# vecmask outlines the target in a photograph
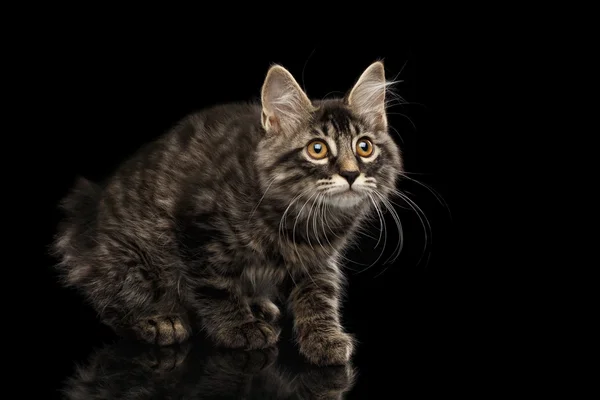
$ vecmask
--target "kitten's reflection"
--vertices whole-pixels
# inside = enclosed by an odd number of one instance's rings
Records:
[[[354,370],[350,365],[335,367],[319,368],[293,363],[286,365],[278,355],[276,349],[246,352],[210,348],[206,343],[196,342],[175,348],[157,348],[121,340],[118,344],[106,346],[93,354],[86,365],[78,368],[74,376],[69,379],[64,390],[65,397],[72,400],[117,399],[202,399],[207,398],[230,399],[252,398],[267,399],[341,399],[353,386]]]

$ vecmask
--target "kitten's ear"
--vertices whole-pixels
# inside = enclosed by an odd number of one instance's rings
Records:
[[[358,114],[363,116],[372,124],[382,129],[387,129],[386,102],[386,91],[388,84],[386,81],[384,66],[382,62],[378,61],[370,65],[362,74],[347,97],[347,101],[352,110]]]
[[[284,68],[278,65],[274,65],[269,69],[262,88],[261,98],[262,102],[262,125],[267,132],[273,132],[277,133],[294,131],[305,119],[309,117],[314,108],[310,100],[300,87],[292,75]]]

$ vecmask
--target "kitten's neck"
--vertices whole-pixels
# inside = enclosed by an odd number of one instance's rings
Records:
[[[323,206],[317,202],[308,202],[306,205],[302,204],[296,207],[291,207],[285,211],[281,211],[278,228],[291,240],[295,242],[305,242],[316,245],[319,243],[323,246],[337,247],[345,243],[348,238],[354,234],[360,223],[368,213],[368,204],[364,204],[353,207],[343,208],[335,208]]]

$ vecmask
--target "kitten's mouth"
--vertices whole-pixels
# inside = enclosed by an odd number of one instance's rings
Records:
[[[352,197],[350,198],[357,197],[362,197],[363,193],[362,191],[358,190],[355,187],[354,189],[350,187],[336,192],[331,195],[334,197]]]
[[[346,208],[357,205],[362,202],[362,201],[365,196],[358,191],[351,189],[346,190],[333,194],[331,200],[335,205]]]

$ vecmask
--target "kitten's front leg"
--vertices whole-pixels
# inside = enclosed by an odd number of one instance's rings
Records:
[[[339,298],[341,293],[339,272],[333,269],[325,273],[315,273],[305,277],[292,291],[289,298],[289,305],[294,316],[294,329],[300,348],[300,353],[313,363],[319,365],[342,365],[348,362],[353,352],[354,344],[353,337],[344,332],[340,323],[339,308]]]
[[[217,345],[229,348],[258,349],[270,347],[276,344],[281,330],[276,328],[265,321],[257,318],[253,315],[250,305],[245,297],[241,295],[239,289],[234,281],[228,280],[206,280],[196,289],[197,311],[201,319],[201,323],[208,336],[215,341]],[[218,286],[215,282],[219,282]]]

